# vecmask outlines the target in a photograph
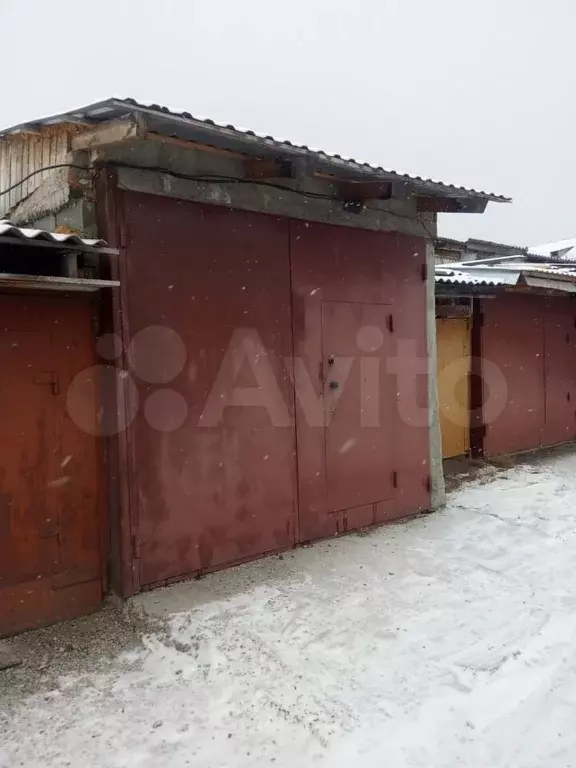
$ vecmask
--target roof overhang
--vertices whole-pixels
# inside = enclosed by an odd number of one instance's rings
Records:
[[[521,284],[531,288],[572,294],[576,294],[576,283],[569,280],[546,276],[522,275]]]
[[[353,183],[362,182],[383,183],[395,186],[386,191],[384,195],[409,194],[418,196],[418,209],[423,212],[483,212],[488,202],[510,202],[510,198],[400,173],[341,156],[261,135],[229,125],[221,125],[209,120],[196,118],[186,112],[178,113],[156,105],[147,106],[130,99],[123,100],[113,98],[72,111],[15,126],[0,132],[0,139],[19,133],[36,132],[44,126],[75,122],[91,127],[103,126],[100,137],[91,129],[91,145],[105,140],[112,143],[130,138],[157,135],[207,145],[214,148],[268,161],[293,164],[296,173],[306,172],[321,176],[325,175]],[[362,199],[368,199],[369,191],[364,191]],[[373,196],[381,196],[374,187]]]
[[[105,240],[83,238],[76,234],[16,227],[7,221],[0,221],[0,289],[8,289],[78,292],[93,292],[105,288],[114,288],[120,285],[119,281],[80,276],[78,266],[79,257],[83,254],[90,254],[98,256],[114,256],[119,253],[117,249],[107,247]],[[39,262],[41,272],[52,270],[59,274],[28,274],[17,271],[19,267],[30,270],[30,262],[20,260],[23,254],[35,256],[34,263]],[[47,258],[47,251],[56,256],[56,260]],[[53,266],[56,261],[61,267]],[[4,261],[3,256],[8,257],[8,261]],[[11,271],[1,271],[2,267]]]

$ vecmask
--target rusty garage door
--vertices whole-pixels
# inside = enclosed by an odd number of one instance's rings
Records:
[[[550,445],[576,439],[576,309],[574,300],[566,297],[550,297],[542,300],[544,316],[545,411],[545,422],[542,435],[542,445]]]
[[[485,429],[484,452],[486,456],[532,449],[574,439],[576,435],[575,401],[576,397],[576,339],[574,302],[571,298],[505,293],[483,302],[482,343],[482,365],[484,382],[483,407]]]
[[[544,422],[545,397],[544,390],[543,325],[542,296],[502,293],[493,298],[482,301],[482,347],[484,422],[485,428],[484,451],[486,456],[531,449],[539,446]]]
[[[0,633],[8,633],[79,615],[97,607],[102,599],[100,528],[98,520],[96,452],[94,438],[79,429],[67,415],[66,398],[68,387],[77,373],[92,366],[91,313],[89,305],[78,301],[0,294],[0,422],[2,426],[0,454]],[[86,408],[94,408],[94,402],[87,402]]]
[[[427,508],[429,501],[428,436],[424,247],[422,239],[312,224],[220,207],[123,192],[127,262],[129,329],[124,340],[140,404],[130,433],[134,456],[132,498],[138,501],[134,524],[134,546],[142,587],[240,561],[302,542]],[[397,374],[409,357],[420,371],[402,382]]]
[[[305,222],[290,221],[295,362],[298,367],[296,379],[300,540],[305,541],[379,522],[426,508],[429,503],[429,469],[424,251],[424,240],[404,236]],[[326,424],[319,423],[313,407],[317,401],[323,404]]]
[[[389,499],[395,495],[392,455],[394,449],[388,430],[383,425],[391,422],[388,412],[379,413],[383,406],[395,401],[391,393],[381,386],[384,376],[374,377],[373,383],[368,379],[372,374],[371,365],[374,360],[379,366],[391,356],[390,306],[352,302],[327,302],[322,303],[322,376],[325,423],[325,442],[327,507],[331,513],[342,512],[353,527],[374,522],[374,503]],[[377,337],[377,348],[363,360],[358,344],[358,335],[366,328]]]
[[[293,391],[285,363],[292,355],[287,221],[280,218],[126,192],[125,209],[128,252],[129,312],[133,378],[139,389],[140,407],[134,423],[135,492],[139,516],[137,538],[141,583],[145,585],[238,561],[295,543],[295,434],[293,418]]]

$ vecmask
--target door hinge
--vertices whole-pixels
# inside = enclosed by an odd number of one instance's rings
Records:
[[[127,248],[129,240],[128,233],[126,225],[123,222],[119,227],[119,244],[121,248]]]
[[[424,479],[424,486],[427,492],[427,493],[431,493],[432,489],[432,479],[430,474],[428,474]]]
[[[389,332],[392,333],[394,332],[394,317],[392,314],[388,314],[386,319],[387,327]]]
[[[396,470],[392,471],[392,485],[394,489],[398,488],[398,473]]]
[[[420,270],[421,278],[424,283],[428,280],[428,266],[427,262],[425,262],[421,265]]]
[[[133,559],[139,559],[140,555],[140,544],[139,539],[134,534],[131,538],[132,550],[132,555]]]
[[[56,373],[52,371],[48,371],[41,374],[33,380],[33,384],[40,386],[48,386],[54,396],[58,396],[60,393],[59,381],[58,377]]]
[[[480,424],[473,426],[471,429],[474,433],[479,439],[484,440],[486,436],[487,430],[486,424],[480,423]]]

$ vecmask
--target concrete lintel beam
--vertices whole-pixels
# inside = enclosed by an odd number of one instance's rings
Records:
[[[378,201],[366,205],[358,212],[345,211],[341,200],[323,199],[288,190],[280,190],[256,184],[242,184],[210,183],[181,179],[164,173],[141,169],[118,167],[118,185],[122,189],[235,208],[342,226],[380,231],[390,231],[422,238],[434,237],[436,233],[436,222],[433,214],[417,216],[409,201],[396,201],[397,210],[383,208],[386,203]],[[387,201],[391,207],[395,201]]]

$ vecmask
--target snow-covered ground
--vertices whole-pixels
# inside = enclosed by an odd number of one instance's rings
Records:
[[[61,679],[57,687],[7,707],[0,722],[0,765],[12,767],[152,768],[273,766],[283,768],[364,766],[377,767],[565,768],[576,763],[576,456],[564,455],[467,483],[453,493],[444,512],[359,535],[352,535],[214,575],[202,581],[147,595],[141,602],[160,612],[176,605],[183,609],[170,618],[169,632],[147,636],[142,649],[119,655],[106,670]]]

